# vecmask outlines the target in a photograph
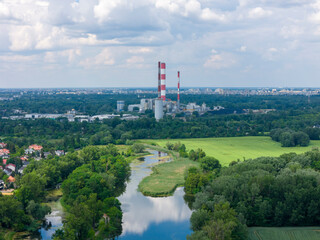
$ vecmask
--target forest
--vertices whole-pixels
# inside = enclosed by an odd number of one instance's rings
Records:
[[[194,232],[187,239],[247,239],[246,227],[258,226],[271,227],[294,226],[316,226],[320,224],[320,208],[318,200],[320,196],[320,153],[318,149],[298,155],[294,153],[284,154],[279,157],[262,157],[241,162],[232,162],[229,167],[221,168],[217,159],[205,157],[199,159],[202,169],[190,168],[186,174],[185,191],[187,195],[195,195],[195,199],[192,205],[194,211],[191,217],[191,227]]]

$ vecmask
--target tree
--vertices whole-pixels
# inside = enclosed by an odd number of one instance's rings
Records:
[[[134,143],[131,148],[134,153],[143,153],[145,149],[145,146],[142,144],[138,143]]]
[[[201,165],[200,165],[203,171],[206,172],[210,172],[216,169],[219,170],[221,167],[221,165],[219,161],[213,157],[207,157],[209,156],[202,158],[201,161]]]
[[[26,209],[27,213],[31,215],[34,219],[38,220],[42,220],[45,216],[47,214],[51,212],[51,208],[50,207],[46,205],[42,205],[38,203],[34,202],[34,200],[30,200]]]
[[[24,207],[25,209],[30,201],[32,200],[37,203],[38,203],[42,201],[45,195],[45,190],[46,180],[37,174],[35,170],[30,173],[28,173],[23,176],[20,181],[19,186],[21,186],[17,189],[15,194],[19,201],[21,201]]]

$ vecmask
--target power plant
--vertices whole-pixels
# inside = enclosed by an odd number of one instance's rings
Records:
[[[158,97],[155,101],[155,107],[154,109],[155,113],[155,117],[157,121],[163,118],[164,114],[164,110],[165,108],[167,112],[178,112],[180,109],[180,73],[178,70],[178,89],[177,102],[168,101],[166,98],[166,63],[158,61]]]
[[[180,78],[181,76],[180,71],[177,71],[177,101],[173,101],[166,97],[166,82],[167,78],[166,73],[166,63],[158,61],[158,76],[157,97],[154,99],[140,99],[140,104],[132,104],[128,105],[128,112],[139,111],[139,113],[143,113],[148,110],[154,110],[154,116],[157,121],[163,118],[165,114],[172,114],[182,112],[187,113],[191,113],[195,111],[204,112],[210,110],[204,103],[201,107],[195,103],[190,103],[186,105],[180,104]],[[117,101],[118,110],[123,109],[123,105],[120,104],[124,101]]]

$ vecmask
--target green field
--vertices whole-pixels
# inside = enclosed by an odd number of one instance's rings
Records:
[[[139,185],[139,189],[144,195],[153,196],[167,196],[171,194],[175,191],[176,187],[184,185],[184,174],[185,170],[192,166],[198,166],[199,163],[186,159],[179,159],[168,163],[164,163],[157,165],[153,168],[153,173],[149,176],[145,178],[141,181]]]
[[[319,240],[320,238],[320,227],[291,227],[275,228],[253,227],[252,228],[248,228],[249,232],[249,240]]]
[[[149,140],[145,140],[142,142],[152,143],[156,143],[164,148],[167,142],[180,142],[186,145],[187,150],[201,148],[205,151],[208,156],[212,156],[218,159],[224,167],[232,161],[234,161],[260,157],[261,156],[273,156],[277,157],[284,153],[294,152],[298,153],[302,153],[310,150],[314,147],[320,147],[320,141],[311,141],[309,147],[295,147],[287,148],[281,147],[281,144],[277,142],[271,140],[270,137],[262,136],[258,136],[254,137],[251,136],[247,137],[240,137],[218,138],[204,138],[182,139]]]

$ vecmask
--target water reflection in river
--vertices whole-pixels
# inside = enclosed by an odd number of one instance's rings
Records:
[[[41,239],[46,240],[51,239],[52,235],[54,234],[56,230],[62,228],[63,224],[62,222],[63,214],[63,209],[61,205],[60,200],[56,201],[53,201],[48,203],[52,210],[52,212],[45,217],[46,220],[40,230]]]
[[[189,219],[191,215],[191,211],[184,201],[183,196],[184,195],[183,188],[178,188],[175,192],[173,196],[160,198],[146,197],[137,191],[138,185],[143,178],[151,173],[150,167],[155,163],[158,162],[158,152],[150,150],[152,156],[146,156],[144,162],[135,162],[131,164],[132,171],[130,181],[127,186],[126,192],[119,197],[120,202],[122,203],[123,217],[123,232],[119,239],[185,239],[187,234],[191,232],[189,228]],[[161,157],[167,154],[161,153]]]

